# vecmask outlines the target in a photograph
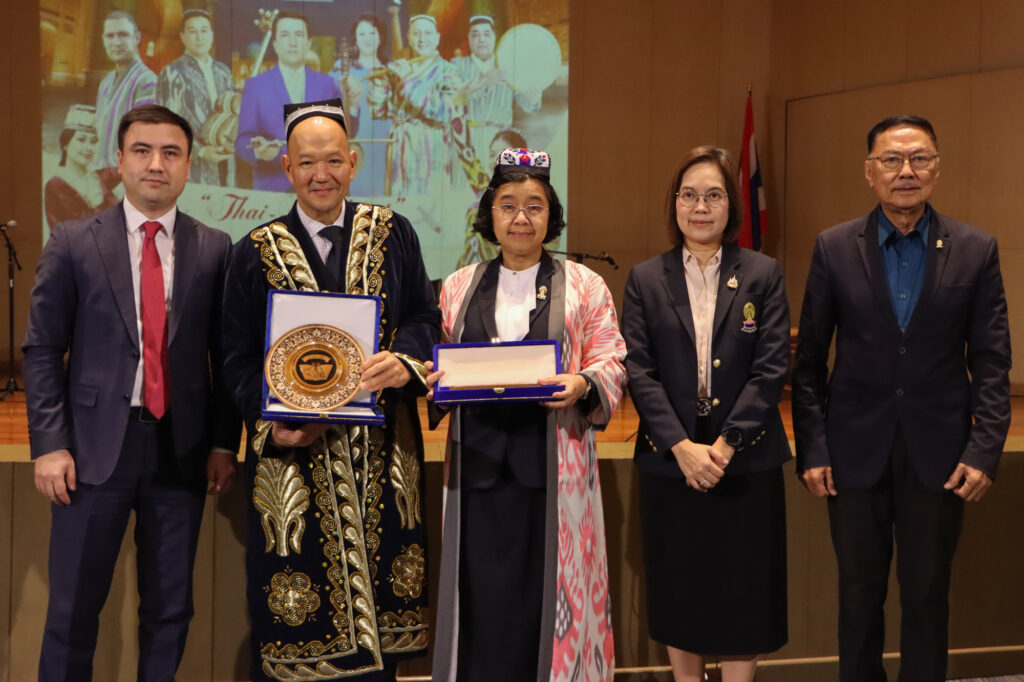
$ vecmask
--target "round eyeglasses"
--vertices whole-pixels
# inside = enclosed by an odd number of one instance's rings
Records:
[[[514,204],[502,204],[492,206],[492,211],[498,213],[503,219],[514,220],[522,211],[530,221],[540,218],[550,209],[546,206],[534,204],[525,206],[518,206]]]
[[[939,158],[939,154],[921,153],[916,153],[909,155],[905,155],[893,152],[891,153],[885,153],[878,156],[869,156],[867,160],[877,160],[882,167],[888,171],[898,171],[902,169],[905,163],[909,163],[912,170],[917,171],[926,171],[932,169]]]
[[[712,208],[717,208],[726,203],[728,196],[724,190],[718,189],[711,189],[704,193],[699,193],[691,189],[684,189],[676,193],[677,202],[686,207],[690,207],[694,205],[702,198],[707,205]]]

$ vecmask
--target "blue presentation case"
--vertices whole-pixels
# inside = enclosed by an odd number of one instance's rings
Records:
[[[433,357],[435,369],[446,371],[434,388],[434,402],[440,405],[456,405],[466,403],[486,403],[520,401],[541,401],[550,399],[553,394],[566,388],[561,385],[539,385],[536,380],[559,374],[561,365],[560,345],[557,340],[526,340],[515,342],[441,344],[434,346]]]
[[[366,358],[378,352],[381,299],[376,296],[282,290],[272,290],[268,295],[267,319],[264,357],[268,354],[276,341],[295,328],[313,324],[330,325],[348,333],[357,342]],[[296,410],[280,402],[269,389],[264,373],[262,384],[262,419],[274,421],[340,423],[385,425],[384,413],[376,406],[376,393],[361,391],[348,403],[328,412],[319,412]]]

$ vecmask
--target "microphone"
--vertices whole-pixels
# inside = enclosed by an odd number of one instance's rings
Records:
[[[10,220],[6,222],[1,224],[0,225],[0,229],[5,228],[14,228],[18,225],[17,221],[13,220]]]
[[[602,251],[598,258],[603,260],[610,265],[613,269],[617,270],[618,267],[613,258],[606,251]]]

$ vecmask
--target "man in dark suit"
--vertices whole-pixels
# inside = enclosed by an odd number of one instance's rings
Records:
[[[29,427],[36,488],[53,502],[49,568],[50,596],[39,670],[39,680],[90,680],[99,614],[107,595],[129,515],[134,510],[140,604],[138,680],[171,680],[178,668],[192,614],[192,573],[207,478],[213,494],[225,491],[232,482],[240,426],[219,377],[220,357],[219,325],[221,292],[231,238],[178,211],[175,203],[188,178],[192,133],[186,120],[161,106],[148,105],[128,111],[119,124],[118,165],[126,195],[122,203],[91,217],[57,224],[39,260],[23,351]]]
[[[839,640],[841,681],[864,682],[887,679],[882,664],[885,589],[895,536],[902,616],[900,680],[945,680],[951,566],[961,526],[964,501],[978,501],[992,484],[1010,422],[1009,379],[1011,360],[1007,310],[995,239],[978,229],[937,213],[928,202],[939,173],[937,142],[931,123],[917,116],[901,115],[884,119],[869,132],[865,176],[880,202],[870,214],[823,231],[817,238],[802,306],[794,378],[793,409],[800,477],[812,495],[828,498],[830,525],[839,568]],[[830,378],[827,365],[833,334],[837,338],[834,365]]]

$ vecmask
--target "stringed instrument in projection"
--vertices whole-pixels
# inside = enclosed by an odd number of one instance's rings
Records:
[[[351,151],[357,152],[357,159],[355,169],[356,174],[360,171],[365,160],[363,146],[355,139],[351,137],[352,125],[349,113],[350,105],[346,85],[351,71],[352,49],[347,38],[342,37],[340,41],[340,46],[337,53],[340,63],[340,76],[338,80],[339,90],[342,94],[343,106],[346,112],[346,125],[350,135],[349,144]]]
[[[214,110],[204,123],[199,132],[199,139],[202,144],[213,146],[226,153],[233,153],[236,139],[241,105],[241,95],[239,91],[222,92],[215,101]],[[272,37],[272,28],[279,11],[278,9],[268,10],[260,9],[254,23],[258,30],[264,33],[260,50],[248,77],[258,75]]]

